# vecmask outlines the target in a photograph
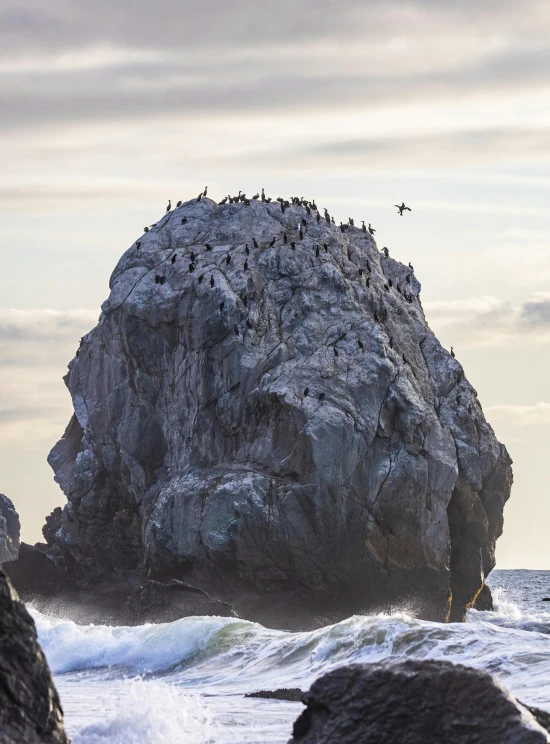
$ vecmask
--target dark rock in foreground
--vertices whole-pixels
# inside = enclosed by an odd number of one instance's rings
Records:
[[[448,662],[411,660],[396,664],[354,665],[340,668],[320,678],[304,696],[305,710],[294,723],[293,737],[288,744],[408,744],[540,744],[547,744],[550,740],[548,732],[537,723],[534,717],[488,674]]]
[[[8,579],[0,568],[0,744],[69,744],[63,729],[63,717],[60,702],[47,663],[38,643],[34,623],[24,606],[19,600]]]
[[[11,500],[4,495],[0,493],[0,565],[6,562],[17,560],[20,544],[20,523],[18,515]]]
[[[492,431],[459,362],[443,349],[426,322],[419,297],[420,285],[411,268],[379,252],[371,235],[352,226],[344,232],[302,206],[292,205],[283,213],[278,203],[224,204],[205,199],[186,203],[163,218],[124,253],[111,278],[111,292],[96,328],[85,336],[66,377],[75,413],[49,459],[69,503],[50,518],[44,532],[51,560],[64,567],[73,583],[93,595],[96,585],[127,574],[127,597],[149,577],[188,582],[234,607],[241,616],[271,626],[296,629],[319,626],[359,613],[400,608],[430,620],[462,620],[491,570],[512,478],[509,456]]]

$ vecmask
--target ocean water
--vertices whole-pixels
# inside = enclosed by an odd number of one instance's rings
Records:
[[[465,624],[439,624],[419,621],[404,614],[351,617],[345,621],[312,632],[294,633],[270,630],[253,623],[228,618],[193,617],[166,624],[135,627],[82,626],[32,610],[41,643],[50,664],[64,709],[66,728],[74,744],[263,744],[288,742],[294,720],[303,707],[300,703],[244,698],[245,692],[282,687],[306,687],[321,674],[346,663],[410,658],[446,659],[482,669],[496,675],[520,700],[550,711],[550,603],[540,601],[550,594],[550,571],[494,571],[489,579],[497,609],[492,613],[471,611]]]

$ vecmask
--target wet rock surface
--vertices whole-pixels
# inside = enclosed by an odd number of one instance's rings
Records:
[[[3,494],[0,494],[0,565],[6,562],[12,561],[17,559],[20,545],[20,524],[19,517],[11,500]]]
[[[432,620],[462,619],[494,564],[494,552],[512,479],[510,458],[484,417],[480,403],[459,362],[443,349],[426,323],[419,297],[420,285],[411,268],[380,252],[370,234],[352,226],[344,232],[315,212],[293,204],[283,213],[278,203],[217,204],[207,199],[185,203],[164,217],[125,252],[114,271],[98,325],[84,337],[65,379],[73,400],[74,416],[48,459],[69,502],[46,526],[47,553],[81,587],[132,571],[135,579],[127,594],[144,584],[148,573],[192,584],[230,605],[243,617],[277,627],[308,628],[361,612],[400,608]]]
[[[410,660],[395,664],[352,665],[335,670],[317,680],[303,698],[306,708],[295,722],[291,744],[393,744],[398,741],[403,744],[441,744],[446,741],[455,744],[546,744],[550,739],[547,730],[537,722],[529,710],[516,701],[500,684],[487,674],[449,662]],[[532,711],[540,716],[542,711]]]
[[[0,744],[69,744],[64,732],[62,710],[47,663],[38,643],[34,623],[22,602],[18,598],[8,579],[0,568]]]

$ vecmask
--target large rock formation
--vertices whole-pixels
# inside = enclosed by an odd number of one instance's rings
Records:
[[[20,544],[20,524],[19,517],[11,500],[4,495],[0,493],[0,565],[6,562],[17,560]]]
[[[510,458],[486,421],[479,402],[458,361],[443,349],[427,325],[419,299],[420,285],[410,268],[379,252],[370,234],[352,226],[345,232],[297,204],[282,211],[279,203],[217,204],[205,199],[186,203],[163,218],[124,253],[110,280],[111,291],[96,328],[85,336],[65,378],[74,406],[74,416],[48,459],[69,502],[47,527],[48,555],[79,583],[102,581],[125,572],[162,581],[176,577],[230,603],[245,617],[284,627],[308,627],[353,613],[400,606],[429,619],[462,619],[494,565],[494,552],[512,479]]]
[[[38,643],[34,623],[24,606],[19,600],[8,579],[0,568],[0,744],[69,744],[63,728],[63,715],[59,699],[46,661]]]
[[[445,661],[410,660],[396,664],[382,663],[342,667],[321,677],[303,697],[306,708],[295,722],[291,744],[393,744],[400,741],[409,744],[441,744],[446,741],[455,744],[549,744],[548,731],[534,718],[547,719],[543,711],[530,710],[519,703],[492,677],[482,672]]]

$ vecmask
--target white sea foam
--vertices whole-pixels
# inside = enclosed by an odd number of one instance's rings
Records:
[[[550,585],[550,574],[535,577],[522,572],[500,572],[506,574],[502,589],[495,591],[495,612],[469,612],[468,623],[439,624],[419,621],[407,615],[356,616],[334,625],[310,632],[294,633],[266,629],[260,625],[229,618],[186,618],[170,624],[129,627],[79,626],[72,622],[48,617],[34,611],[39,637],[55,675],[67,718],[67,727],[76,744],[193,742],[224,744],[260,744],[286,742],[300,705],[266,700],[244,699],[244,692],[281,687],[307,688],[322,673],[344,664],[408,658],[446,659],[492,672],[521,700],[550,710],[550,614],[541,600]]]

